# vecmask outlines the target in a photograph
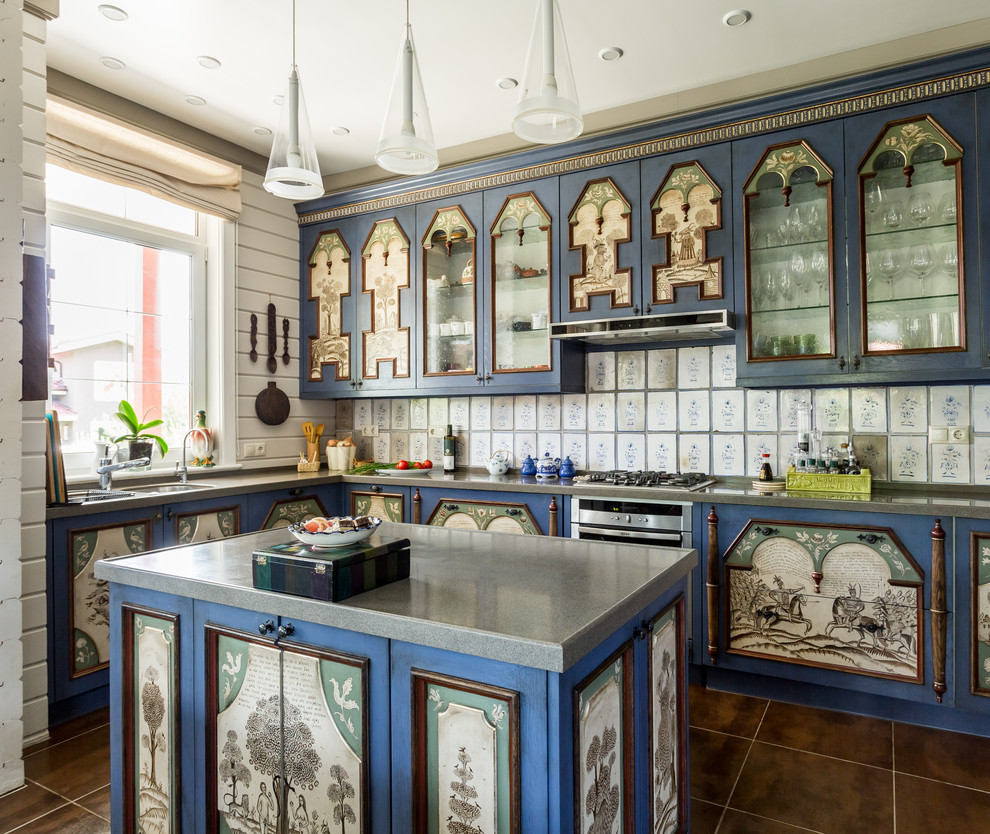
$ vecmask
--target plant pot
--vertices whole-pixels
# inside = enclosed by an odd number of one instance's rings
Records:
[[[127,449],[127,460],[133,460],[145,457],[149,458],[149,464],[142,466],[137,466],[132,468],[137,470],[150,468],[154,445],[152,441],[129,441]]]

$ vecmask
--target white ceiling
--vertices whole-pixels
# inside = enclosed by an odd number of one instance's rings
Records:
[[[985,4],[976,0],[688,0],[559,0],[581,105],[588,114],[986,18]],[[272,98],[285,92],[291,61],[291,0],[110,0],[129,15],[127,21],[113,22],[98,12],[98,0],[61,0],[60,16],[49,25],[48,66],[261,154],[268,156],[272,137],[256,135],[254,127],[276,128],[280,108]],[[403,29],[405,5],[401,0],[297,0],[297,61],[324,176],[371,166]],[[508,133],[518,91],[497,89],[496,78],[521,76],[537,0],[411,0],[411,20],[435,137],[443,159],[443,149]],[[753,13],[750,23],[731,30],[720,21],[736,2]],[[611,64],[598,59],[600,49],[621,46],[625,57]],[[108,69],[99,62],[104,55],[124,61],[125,70]],[[204,69],[196,60],[203,54],[220,60],[220,69]],[[202,96],[206,105],[187,105],[186,96]],[[349,136],[333,135],[335,125],[349,128]]]

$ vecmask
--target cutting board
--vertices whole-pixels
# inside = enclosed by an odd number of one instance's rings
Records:
[[[261,421],[268,425],[279,425],[285,422],[289,414],[290,408],[289,400],[286,394],[278,388],[276,382],[270,381],[265,389],[257,395],[255,403],[256,414]]]

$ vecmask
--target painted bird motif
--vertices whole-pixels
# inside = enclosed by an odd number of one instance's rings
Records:
[[[335,702],[340,709],[333,714],[340,719],[348,728],[352,733],[354,732],[352,723],[345,711],[359,709],[359,704],[353,699],[348,697],[353,687],[353,678],[348,678],[341,686],[335,678],[331,677],[327,679],[333,686],[333,698]]]

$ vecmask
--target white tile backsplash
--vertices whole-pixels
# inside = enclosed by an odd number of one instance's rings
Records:
[[[615,448],[615,434],[593,433],[588,435],[588,470],[608,471],[616,468]]]
[[[970,482],[970,449],[968,444],[950,443],[933,443],[931,447],[931,482],[942,484],[965,484]]]
[[[593,393],[588,395],[588,431],[616,431],[616,413],[617,399],[614,394]]]
[[[493,398],[492,403],[492,412],[491,419],[492,429],[496,431],[511,431],[513,427],[514,402],[512,396],[502,396]]]
[[[621,392],[616,395],[616,427],[619,432],[637,432],[641,433],[645,430],[646,416],[645,393],[641,391],[636,393],[630,392]]]
[[[615,390],[616,378],[616,358],[614,352],[587,353],[587,390],[591,392]]]
[[[927,441],[926,436],[892,435],[889,440],[891,480],[895,482],[927,482],[927,464],[928,460]]]
[[[676,388],[677,353],[675,349],[659,349],[647,351],[647,387],[651,390],[663,390]]]
[[[677,435],[673,433],[650,433],[648,437],[647,452],[648,468],[660,471],[672,472],[677,470]]]
[[[930,390],[930,401],[929,420],[931,426],[953,427],[971,424],[969,388],[965,386],[932,386]]]
[[[889,388],[889,424],[891,434],[899,433],[910,434],[926,430],[928,426],[928,400],[927,389],[923,386],[910,386]]]
[[[711,384],[713,388],[734,388],[736,383],[736,350],[734,345],[720,345],[712,348],[712,359]]]
[[[617,388],[621,391],[640,391],[644,389],[646,377],[646,351],[641,349],[636,351],[618,351],[617,356]]]
[[[712,390],[712,428],[717,432],[742,432],[745,427],[745,391],[734,389],[732,390]]]
[[[706,347],[678,348],[678,371],[677,376],[679,389],[698,389],[710,387],[710,348]]]
[[[587,396],[583,394],[569,394],[562,397],[562,426],[565,431],[584,431],[587,427]]]
[[[853,431],[862,432],[887,432],[887,405],[886,390],[882,388],[854,388],[851,392],[851,427]]]
[[[472,397],[470,400],[470,418],[472,431],[487,431],[491,429],[491,398],[487,397]]]
[[[839,433],[846,434],[849,430],[849,390],[844,388],[827,388],[814,391],[814,418],[816,426],[824,433]]]
[[[778,428],[778,399],[776,390],[746,390],[746,429],[751,432],[776,432]]]
[[[551,394],[549,395],[539,395],[537,402],[538,416],[538,427],[540,431],[560,431],[562,426],[561,415],[561,395]]]
[[[647,395],[647,431],[654,432],[677,431],[677,391],[650,391]]]
[[[681,432],[706,432],[710,430],[710,396],[708,390],[690,390],[680,394],[678,398],[678,427]]]
[[[616,450],[618,467],[629,471],[633,471],[646,469],[646,437],[642,434],[624,434],[619,436]]]
[[[679,472],[710,472],[710,434],[685,434],[681,433],[678,440],[678,456]]]
[[[536,396],[531,395],[515,396],[514,411],[514,429],[517,431],[535,431],[538,425]]]

